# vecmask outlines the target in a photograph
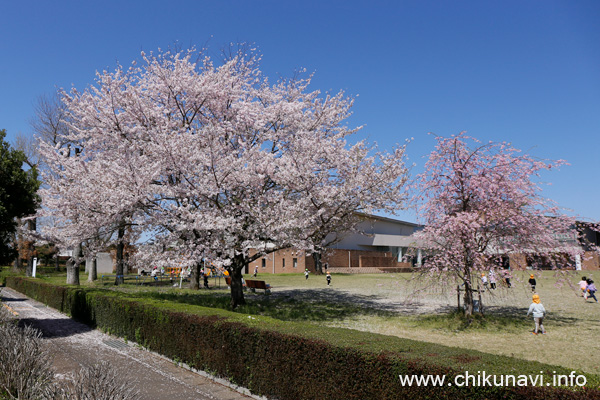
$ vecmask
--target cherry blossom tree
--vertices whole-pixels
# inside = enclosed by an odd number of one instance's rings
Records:
[[[405,147],[401,146],[390,153],[383,153],[362,141],[352,144],[347,141],[358,129],[344,126],[354,102],[342,93],[322,97],[320,91],[308,91],[309,79],[281,80],[272,85],[258,68],[260,59],[256,54],[239,52],[218,67],[207,57],[197,64],[195,50],[176,53],[142,54],[143,62],[126,69],[99,73],[96,85],[83,92],[73,91],[65,97],[69,119],[69,140],[83,145],[79,159],[63,157],[55,150],[57,187],[67,188],[70,182],[77,182],[78,190],[66,189],[55,197],[71,197],[65,204],[57,200],[51,208],[66,216],[65,221],[79,219],[78,232],[71,235],[81,240],[102,226],[109,226],[125,216],[150,239],[137,258],[139,262],[191,266],[197,272],[205,258],[227,267],[232,278],[232,308],[244,303],[241,280],[243,270],[254,260],[270,252],[291,246],[313,251],[315,232],[335,226],[325,221],[343,220],[352,214],[348,211],[396,210],[401,206],[407,172],[403,162]]]
[[[424,243],[427,250],[423,271],[433,276],[442,276],[447,283],[448,273],[462,283],[464,290],[465,313],[470,316],[473,311],[473,293],[480,273],[493,267],[495,257],[512,254],[550,255],[558,253],[575,254],[579,251],[578,247],[560,238],[574,238],[574,219],[563,215],[555,203],[541,196],[540,172],[559,167],[565,161],[543,161],[524,154],[507,143],[483,143],[462,133],[448,138],[438,137],[436,149],[430,154],[423,173],[418,176],[416,183],[418,193],[415,197],[421,206],[420,211],[425,227],[416,237]]]

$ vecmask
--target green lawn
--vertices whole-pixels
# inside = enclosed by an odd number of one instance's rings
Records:
[[[567,276],[570,285],[563,280],[562,288],[555,285],[557,278],[553,271],[544,271],[538,279],[537,291],[548,312],[545,324],[548,335],[531,335],[533,319],[525,316],[531,300],[531,291],[526,283],[529,272],[515,273],[512,289],[501,288],[493,292],[485,292],[482,299],[486,313],[484,318],[477,318],[469,325],[455,312],[457,299],[454,284],[449,284],[447,289],[438,279],[435,283],[411,280],[411,274],[383,274],[355,275],[333,274],[332,287],[327,287],[324,276],[311,275],[307,281],[301,273],[280,275],[260,274],[257,279],[264,279],[273,286],[272,295],[246,293],[247,305],[238,309],[239,313],[265,315],[284,320],[294,320],[329,326],[343,327],[505,355],[552,364],[600,375],[600,368],[595,358],[600,352],[600,346],[597,337],[600,326],[600,305],[592,300],[586,302],[579,294],[575,283],[579,281],[581,273]],[[98,282],[92,285],[128,292],[135,295],[187,304],[194,304],[227,309],[230,297],[222,279],[220,288],[214,288],[219,281],[210,281],[214,289],[197,291],[175,288],[169,285],[145,287],[126,285],[115,287],[111,280],[102,285]],[[65,275],[42,277],[60,285],[65,282]],[[87,285],[86,276],[81,275],[82,284]],[[586,270],[585,275],[595,275]],[[414,289],[424,289],[416,294]]]

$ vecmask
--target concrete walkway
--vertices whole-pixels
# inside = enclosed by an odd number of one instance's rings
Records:
[[[42,331],[44,340],[52,356],[54,366],[58,377],[71,375],[84,366],[92,365],[101,361],[107,361],[117,372],[120,377],[129,382],[138,390],[140,399],[161,400],[186,400],[190,399],[209,400],[225,400],[257,398],[239,392],[212,379],[176,365],[171,361],[156,354],[140,348],[134,344],[106,334],[75,321],[57,311],[29,298],[24,295],[4,286],[1,291],[2,303],[22,321]],[[239,391],[246,391],[242,387]]]

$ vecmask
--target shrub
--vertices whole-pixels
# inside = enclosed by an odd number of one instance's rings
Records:
[[[283,400],[314,399],[392,399],[401,398],[424,399],[436,398],[511,399],[539,398],[556,399],[579,399],[600,398],[599,377],[587,374],[588,385],[595,388],[578,391],[551,387],[514,387],[402,386],[397,375],[446,375],[448,380],[465,371],[485,371],[489,374],[538,374],[541,370],[569,374],[565,368],[469,350],[339,328],[327,328],[300,322],[283,322],[268,317],[243,315],[221,310],[137,297],[133,294],[76,288],[48,289],[33,286],[52,286],[24,278],[8,278],[8,284],[27,295],[54,296],[47,301],[62,304],[61,311],[70,313],[73,317],[124,337],[135,338],[148,348],[172,359],[180,360],[195,368],[208,371],[250,389],[253,393]]]
[[[66,382],[62,385],[60,397],[66,400],[133,400],[138,399],[138,392],[124,381],[123,382],[105,361],[87,368],[83,367],[75,375],[73,379]]]
[[[7,315],[7,311],[2,307],[0,307],[0,363],[0,387],[10,399],[53,399],[55,392],[53,382],[54,374],[50,366],[51,362],[48,352],[41,345],[40,339],[41,333],[28,326],[22,329],[17,326]]]

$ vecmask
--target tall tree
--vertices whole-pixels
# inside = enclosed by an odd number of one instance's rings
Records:
[[[5,130],[0,130],[0,182],[3,182],[0,186],[0,265],[5,265],[12,261],[17,255],[17,251],[15,247],[15,233],[17,226],[16,218],[22,218],[35,213],[39,200],[37,193],[39,186],[36,168],[24,169],[25,155],[20,151],[13,149],[5,140],[6,134]]]
[[[217,68],[208,57],[196,64],[195,50],[173,54],[143,55],[143,64],[98,75],[97,85],[81,93],[76,91],[66,96],[70,140],[82,144],[84,149],[78,161],[58,156],[59,151],[46,146],[44,151],[60,165],[55,171],[53,208],[85,225],[112,224],[125,216],[138,228],[152,233],[152,241],[138,257],[152,258],[153,265],[173,264],[200,268],[204,257],[227,267],[232,277],[232,308],[244,303],[241,278],[249,263],[269,252],[293,246],[309,250],[314,248],[314,232],[327,226],[323,221],[347,218],[349,210],[331,211],[345,203],[353,210],[394,209],[401,202],[406,173],[403,161],[404,146],[389,154],[377,152],[364,142],[349,145],[346,140],[359,129],[348,129],[344,124],[354,101],[341,93],[321,97],[318,91],[307,91],[310,79],[281,80],[272,86],[258,68],[259,57],[238,52]],[[58,190],[74,180],[82,190],[69,192]],[[72,197],[66,202],[57,200],[64,195]]]
[[[541,196],[541,187],[538,179],[541,171],[554,169],[565,161],[542,161],[522,153],[507,143],[481,143],[463,133],[448,138],[438,137],[436,149],[430,154],[423,173],[418,176],[416,200],[421,203],[420,214],[426,227],[416,235],[427,247],[427,255],[422,270],[441,277],[448,283],[447,274],[450,274],[463,284],[466,314],[471,315],[473,311],[473,293],[480,273],[493,267],[493,257],[518,253],[548,255],[558,252],[573,254],[579,252],[578,247],[560,240],[561,236],[574,237],[574,220],[562,214],[556,204]]]
[[[66,131],[65,108],[58,95],[56,94],[50,96],[40,96],[35,105],[35,114],[30,123],[33,134],[28,134],[18,133],[15,139],[15,147],[23,153],[25,157],[24,162],[29,168],[35,168],[38,172],[45,168],[42,157],[40,157],[39,144],[38,139],[41,138],[45,141],[53,145],[57,145],[60,140],[64,138]],[[29,218],[26,222],[17,221],[21,228],[22,234],[18,235],[16,239],[20,253],[16,260],[27,259],[27,267],[26,271],[27,275],[32,275],[33,259],[35,254],[34,247],[34,238],[39,237],[38,231],[38,222],[43,223],[52,223],[48,220],[38,221],[38,218]]]

